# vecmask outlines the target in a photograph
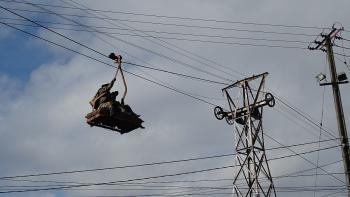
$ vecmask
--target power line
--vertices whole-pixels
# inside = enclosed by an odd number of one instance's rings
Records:
[[[211,80],[209,80],[197,77],[187,75],[164,70],[162,69],[154,68],[145,66],[132,63],[128,62],[124,62],[127,64],[136,66],[150,69],[159,71],[166,72],[171,74],[175,74],[176,75],[185,77],[199,80],[204,81],[220,84],[224,85],[228,85],[226,83],[218,82]],[[79,43],[79,45],[86,47],[89,49],[95,51],[93,52],[98,52],[99,54],[103,54],[99,52],[78,42],[74,41],[75,43]],[[50,29],[48,28],[43,26],[37,23],[34,24],[41,26],[39,27],[44,27],[46,29]],[[67,37],[63,35],[56,32],[56,34],[58,34],[64,37],[65,38],[67,38]],[[24,18],[27,20],[28,19],[24,17],[20,15],[23,19]],[[68,38],[69,40],[74,40],[69,38]],[[32,22],[30,19],[28,20]],[[12,11],[11,13],[13,13]],[[187,94],[186,92],[185,94]]]
[[[83,15],[72,14],[62,13],[56,13],[65,16],[74,17],[85,18],[89,18],[102,20],[105,19],[105,20],[120,21],[135,23],[147,24],[158,25],[167,26],[184,27],[189,28],[210,29],[214,30],[235,31],[240,32],[259,33],[268,34],[287,35],[300,36],[313,37],[317,35],[315,34],[298,33],[284,32],[269,31],[257,30],[241,29],[233,28],[215,27],[207,26],[191,25],[172,23],[167,23],[148,21],[144,21],[125,19],[114,18],[106,17],[102,17]],[[33,10],[14,8],[8,8],[8,9],[20,11],[24,12],[39,13],[47,14],[51,14],[50,12],[44,11]]]
[[[284,105],[301,116],[306,120],[312,124],[317,128],[321,128],[320,129],[328,134],[333,137],[336,138],[336,136],[329,131],[324,128],[319,126],[318,124],[302,113],[300,112],[292,106],[285,102],[281,99],[277,97],[275,98],[282,103]]]
[[[317,136],[316,132],[317,130],[314,126],[304,119],[303,119],[298,116],[292,116],[291,113],[287,113],[287,108],[281,105],[282,108],[284,108],[280,110],[276,107],[272,108],[275,110],[281,115],[287,119],[285,120],[287,120],[294,124],[292,125],[297,125],[305,131],[309,133],[314,136]],[[300,122],[298,121],[303,121],[306,125],[305,126]],[[336,142],[335,142],[336,144],[338,143]]]
[[[314,167],[315,165],[317,169],[320,168],[319,169],[328,174],[335,179],[342,183],[344,183],[344,181],[339,179],[339,178],[331,174],[325,170],[323,168],[319,167],[318,166],[308,159],[299,154],[295,151],[291,149],[288,146],[287,148],[288,150],[294,153],[304,160],[313,165]],[[265,133],[265,137],[266,136],[280,145],[282,145],[282,146],[284,145],[277,140],[270,136]],[[336,146],[336,147],[340,147],[338,146],[340,145]]]
[[[317,166],[312,168],[301,170],[300,170],[296,172],[289,173],[282,175],[274,177],[276,179],[284,178],[293,176],[297,174],[303,173],[317,169],[322,168],[320,167],[325,167],[338,163],[343,161],[344,160],[339,160],[337,161],[325,164],[322,165],[317,167]]]
[[[198,186],[193,187],[193,186],[188,187],[188,186],[182,187],[184,186],[172,185],[163,185],[166,184],[194,183],[207,182],[216,182],[233,181],[233,179],[223,178],[219,179],[197,179],[193,180],[169,181],[157,181],[139,182],[135,182],[124,184],[126,183],[116,184],[111,184],[108,186],[129,187],[135,187],[156,188],[199,188]],[[2,185],[0,186],[0,190],[4,190],[7,188],[31,188],[50,187],[65,186],[61,183],[67,184],[66,183],[82,184],[83,183],[73,182],[54,182],[62,185]],[[278,177],[279,176],[275,176],[272,178],[297,178],[312,177],[316,175],[314,174],[303,174],[299,175],[294,175]],[[344,175],[343,171],[338,173],[337,172],[333,172],[330,174],[337,175]],[[319,172],[318,176],[329,176],[329,174],[324,173],[320,174]],[[22,179],[20,180],[14,179],[16,180],[7,180],[10,181],[23,181]],[[207,188],[206,186],[200,186],[200,188]],[[45,181],[35,181],[38,182],[47,182]],[[159,185],[153,185],[155,184],[161,184]],[[313,186],[308,186],[311,187],[315,187]],[[33,180],[29,180],[27,181],[31,181]],[[55,181],[51,181],[49,182],[53,182]],[[244,179],[239,179],[242,180]],[[321,186],[316,186],[319,187]]]
[[[232,195],[232,192],[226,192],[218,191],[220,192],[202,193],[187,193],[175,195],[168,195],[158,194],[154,194],[146,195],[148,194],[136,195],[141,197],[155,196],[159,197],[160,196],[172,197],[179,196],[211,196],[228,195]],[[129,196],[124,195],[93,195],[93,197],[131,197]],[[301,192],[313,192],[311,191],[306,191],[302,190],[298,191],[280,191],[280,190],[277,192],[282,193]],[[341,190],[331,194],[337,194],[342,193],[345,191]],[[92,197],[91,195],[84,195],[86,196],[81,196],[84,197]],[[335,191],[333,190],[324,190],[324,192],[331,191]],[[324,195],[326,196],[321,196],[323,197],[330,196],[328,195]]]
[[[184,172],[177,173],[173,174],[166,174],[162,175],[154,176],[139,178],[130,179],[115,181],[106,182],[92,183],[76,184],[57,187],[40,188],[30,189],[18,190],[4,191],[0,191],[0,193],[13,193],[28,192],[41,191],[56,190],[60,190],[73,188],[77,188],[91,186],[110,185],[116,183],[123,183],[135,181],[146,180],[160,178],[171,177],[185,175],[199,173],[203,172],[214,171],[229,168],[236,167],[239,165],[229,165],[231,166],[226,166],[199,170]],[[333,147],[328,147],[320,149],[308,151],[307,152],[297,153],[291,155],[287,155],[273,158],[268,160],[276,160],[297,156],[299,156],[303,154],[307,154],[315,152],[322,150],[326,150],[338,147],[340,146],[331,146]]]
[[[0,177],[0,180],[3,179],[26,178],[27,177],[48,176],[51,175],[72,174],[76,173],[89,172],[101,171],[119,169],[150,166],[157,165],[169,164],[176,163],[193,161],[209,159],[231,156],[233,156],[237,154],[235,153],[227,153],[229,154],[225,154],[209,156],[193,158],[184,159],[159,162],[148,163],[119,166],[100,168],[90,169],[78,170],[66,171],[54,172],[46,173],[30,174],[24,175],[10,176]],[[306,142],[297,144],[287,145],[276,147],[268,148],[265,150],[274,150],[292,147],[302,146],[309,145],[321,142],[326,142],[336,140],[338,140],[338,138],[334,139],[329,139],[320,141]]]
[[[333,44],[333,46],[344,49],[346,49],[350,50],[350,48],[348,47],[341,46],[336,44]]]
[[[51,41],[36,35],[26,31],[20,29],[6,23],[0,21],[0,23],[5,25],[22,32],[37,38],[50,43],[54,45],[65,49],[78,54],[79,55],[86,57],[93,60],[101,63],[108,66],[116,68],[116,66],[107,63],[90,56],[87,55],[75,50],[69,48],[57,43]],[[178,90],[174,88],[170,87],[160,83],[146,78],[142,76],[138,75],[126,70],[124,70],[124,72],[150,82],[163,87],[171,90],[181,94],[192,98],[202,102],[208,104],[212,106],[218,106],[214,104],[205,100],[189,94]]]
[[[319,142],[320,140],[321,142],[322,132],[321,128],[323,124],[324,110],[325,93],[325,85],[323,88],[322,98],[321,113],[320,127],[319,134]],[[317,180],[318,176],[317,177],[318,172],[318,168],[316,168],[315,173],[315,180],[314,184],[316,189],[317,184]],[[320,155],[319,151],[317,154],[317,158],[316,167],[318,167],[319,163]],[[316,196],[316,190],[314,193],[314,197]],[[318,143],[318,147],[320,148],[320,143]]]
[[[345,57],[350,57],[350,55],[341,54],[336,52],[333,52],[334,54]]]
[[[120,30],[124,30],[136,32],[151,33],[177,35],[185,36],[198,37],[219,38],[226,39],[251,40],[256,41],[265,41],[276,42],[297,43],[308,44],[309,42],[298,40],[275,39],[249,37],[227,36],[221,35],[197,34],[192,33],[172,32],[163,31],[145,30],[140,29],[122,28],[115,27],[97,26],[93,26],[89,25],[89,27],[99,29]],[[115,32],[107,32],[91,30],[86,30],[76,29],[57,27],[51,27],[51,28],[55,29],[70,30],[75,31],[98,32],[100,33],[117,34],[134,36],[145,37],[152,37],[152,35],[144,36],[143,36],[136,34],[123,34]],[[55,22],[54,22],[35,20],[35,21],[39,23],[43,23],[55,25],[61,25],[68,26],[83,27],[80,25]],[[4,17],[0,17],[0,19],[3,19],[19,21],[25,21],[23,20],[14,18]],[[35,27],[37,26],[27,24],[19,23],[8,23],[11,24],[27,26],[31,26]],[[170,39],[176,39],[172,37],[169,37],[153,36],[157,38]],[[207,41],[209,40],[203,40],[203,42]],[[225,43],[230,44],[227,42],[222,42]]]
[[[138,13],[121,11],[101,10],[102,9],[81,8],[67,6],[57,5],[45,4],[37,3],[37,5],[45,6],[46,7],[65,8],[74,9],[84,11],[90,11],[108,13],[113,13],[130,15],[139,16],[156,17],[160,18],[173,19],[180,19],[194,21],[203,21],[208,22],[227,23],[235,24],[250,25],[263,26],[278,27],[295,28],[310,29],[320,29],[322,30],[327,28],[321,27],[311,26],[291,25],[274,24],[270,23],[261,23],[251,22],[233,21],[225,20],[211,19],[195,18],[189,17],[169,16],[153,14]],[[0,0],[0,1],[23,4],[23,2],[15,1]]]
[[[208,97],[196,94],[186,92],[186,91],[178,89],[160,80],[145,72],[141,69],[138,70],[140,70],[144,73],[157,81],[159,81],[167,86],[179,91],[196,97],[200,97],[208,99],[213,99]],[[154,68],[149,68],[154,70],[155,66],[152,65],[145,61],[130,54],[124,50],[120,49],[119,50],[124,53],[144,63],[153,67]],[[104,39],[97,35],[96,36],[96,37],[105,43],[113,47],[114,49],[117,48],[115,45],[110,42],[108,42]],[[59,16],[70,21],[72,21],[82,27],[86,27],[86,26],[74,21],[62,16]],[[197,79],[195,78],[199,79],[200,78],[196,77],[191,76],[190,78]],[[210,82],[208,80],[204,80],[200,79],[202,81],[206,81]],[[155,70],[161,71],[161,69],[157,69]],[[187,75],[181,74],[180,75],[185,76]],[[24,20],[22,19],[15,19],[18,20]],[[10,18],[6,18],[4,19],[8,19]],[[35,22],[39,22],[41,21],[37,21]],[[166,71],[166,72],[170,73],[167,71]],[[42,9],[41,6],[40,8]],[[213,82],[216,83],[218,82]],[[133,65],[135,65],[134,63]],[[174,73],[173,71],[172,73]],[[223,84],[222,82],[221,84]],[[220,85],[220,82],[219,83]]]
[[[341,40],[350,41],[350,39],[348,39],[341,37]]]
[[[70,41],[86,48],[96,53],[108,58],[108,56],[96,50],[89,47],[74,40],[62,34],[52,30],[51,29],[44,26],[26,17],[16,13],[7,8],[0,5],[0,9],[1,8],[15,15],[33,23],[49,31],[66,39]]]
[[[181,180],[183,181],[154,181],[142,182],[122,183],[117,183],[111,184],[109,185],[129,186],[133,186],[140,185],[144,187],[146,183],[147,184],[151,184],[158,183],[156,184],[165,183],[174,183],[179,182],[177,183],[188,182],[192,182],[190,181],[185,181]],[[79,182],[55,181],[46,181],[42,180],[40,181],[24,179],[7,179],[6,181],[26,182],[39,183],[47,183],[66,184],[84,184]],[[277,179],[293,177],[302,177],[307,175],[294,175],[297,174],[304,173],[313,170],[317,169],[314,167],[315,168],[311,168],[283,175],[272,177],[276,179]],[[233,180],[231,179],[208,179],[204,180],[193,180],[193,182],[208,181]],[[343,160],[339,160],[337,161],[325,164],[324,165],[318,167],[324,167],[332,165],[340,162]],[[334,174],[345,174],[343,173],[331,173]],[[329,175],[327,174],[321,174],[324,175]],[[52,185],[50,186],[54,186],[56,185]],[[45,185],[48,186],[50,185]]]
[[[171,46],[172,47],[168,47],[153,40],[148,38],[144,38],[148,41],[165,48],[192,60],[202,64],[203,65],[219,71],[224,74],[227,74],[227,71],[224,71],[210,64],[214,63],[217,66],[227,69],[236,73],[241,74],[241,73],[236,70],[233,69],[226,66],[224,66],[213,61],[206,57],[201,56],[195,53],[178,46],[169,42],[156,38],[155,39],[161,42]],[[84,8],[90,8],[82,4],[76,2],[72,0],[69,1],[73,2],[71,3],[61,0],[60,1],[70,5],[73,3]],[[120,29],[120,26],[109,20],[103,19],[103,21],[108,22],[106,23],[110,24],[115,27],[119,27]],[[107,15],[101,14],[91,13],[92,15],[97,16],[101,16],[109,18]],[[131,29],[136,30],[136,29],[124,23],[120,22],[119,23]],[[108,35],[106,35],[110,37],[118,40],[118,39],[112,36]],[[144,35],[148,36],[150,34],[143,32]],[[204,61],[210,62],[209,64]],[[197,58],[195,58],[191,56],[195,56]],[[72,5],[76,7],[78,6]],[[90,13],[89,11],[86,12]],[[191,55],[186,55],[189,54]],[[230,81],[232,80],[227,80]]]
[[[39,26],[48,30],[58,35],[75,43],[86,48],[103,56],[109,58],[106,55],[96,50],[91,48],[72,39],[62,34],[52,30],[51,29],[40,24],[32,20],[14,12],[2,6],[0,6],[0,8],[4,9],[10,12],[11,13],[16,15]],[[110,36],[118,40],[131,45],[138,48],[141,48],[147,51],[157,55],[168,59],[174,62],[191,67],[191,68],[213,76],[221,79],[223,78],[219,76],[199,68],[195,67],[191,65],[180,61],[173,58],[168,57],[160,53],[155,52],[145,48],[120,39],[113,36]],[[41,7],[39,8],[49,11],[49,13],[54,14],[60,16],[59,14],[56,13]],[[81,24],[75,21],[62,16],[61,16],[67,20],[72,21],[79,24]],[[28,2],[28,4],[38,7],[34,4]]]
[[[337,60],[344,64],[349,71],[350,71],[350,68],[344,56],[344,61],[339,58],[340,57],[334,56]]]
[[[231,81],[230,79],[226,79],[221,76],[215,74],[210,72],[194,66],[190,64],[186,63],[174,58],[170,57],[167,56],[161,53],[153,51],[144,47],[140,46],[130,42],[126,41],[115,36],[110,35],[108,34],[104,34],[107,36],[114,39],[134,47],[140,49],[144,50],[148,52],[158,56],[169,60],[180,65],[186,66],[189,67],[194,70],[202,72],[209,75],[213,76],[217,78],[222,79],[229,81]],[[82,25],[82,24],[76,21],[66,17],[60,14],[47,9],[39,6],[35,4],[28,2],[26,2],[26,3],[50,13],[58,16],[64,19],[85,27],[96,30],[86,25]],[[155,42],[152,42],[157,44],[170,50],[172,50],[170,48]],[[172,51],[179,53],[175,50]]]
[[[137,34],[132,34],[116,32],[108,32],[104,31],[88,30],[77,29],[58,27],[49,27],[52,29],[58,29],[71,31],[84,32],[89,32],[105,34],[112,35],[120,35],[133,36],[147,38],[151,38],[164,39],[182,41],[196,42],[205,43],[221,44],[232,45],[251,46],[262,47],[283,48],[289,49],[287,48],[294,49],[306,49],[306,47],[293,46],[275,45],[261,44],[241,43],[237,42],[219,41],[212,40],[194,39],[187,38],[169,37],[160,36],[148,35],[145,36]],[[277,42],[298,43],[306,43],[308,42],[292,40],[274,39],[270,39],[247,37],[234,37],[230,36],[232,37],[225,37],[228,38],[243,40],[268,41],[273,42]],[[26,26],[36,27],[38,26],[19,23],[10,23],[8,24]],[[185,35],[198,36],[202,36],[204,35],[186,34],[182,34]],[[208,36],[211,37],[223,37],[221,36]],[[138,31],[143,32],[145,31],[138,30]]]

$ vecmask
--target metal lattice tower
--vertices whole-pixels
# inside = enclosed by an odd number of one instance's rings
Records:
[[[228,124],[233,125],[236,138],[235,141],[236,159],[237,171],[235,175],[233,185],[234,195],[238,197],[258,197],[263,196],[265,197],[276,196],[276,194],[274,186],[265,151],[263,131],[262,121],[263,107],[267,105],[273,107],[275,103],[273,94],[263,92],[266,77],[268,73],[264,73],[259,75],[247,78],[239,81],[223,89],[222,90],[228,101],[229,107],[229,111],[225,111],[220,107],[216,107],[214,111],[217,118],[221,120],[221,119],[225,118]],[[241,94],[242,99],[241,101],[232,99],[230,95],[234,90]],[[252,81],[259,82],[259,86],[257,90],[252,88]]]

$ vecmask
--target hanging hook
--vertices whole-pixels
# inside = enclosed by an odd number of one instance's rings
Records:
[[[121,64],[122,64],[122,56],[120,55],[116,55],[113,53],[112,52],[109,56],[109,58],[113,59],[118,66],[115,75],[114,80],[117,76],[119,71],[119,69],[123,80],[124,88],[124,93],[121,99],[121,104],[124,105],[124,101],[127,94],[127,86],[125,78],[123,72]]]

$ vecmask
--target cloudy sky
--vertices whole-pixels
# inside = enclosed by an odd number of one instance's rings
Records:
[[[318,144],[266,151],[278,196],[345,196],[344,189],[345,182],[341,160],[341,152],[335,139],[338,135],[331,87],[321,88],[315,80],[317,73],[324,72],[330,80],[326,55],[320,51],[311,51],[304,49],[322,32],[327,33],[334,23],[349,30],[350,26],[349,10],[350,2],[346,0],[327,1],[323,0],[296,1],[276,0],[255,1],[163,0],[94,1],[70,0],[1,1],[0,5],[41,24],[105,55],[114,52],[121,54],[125,61],[225,83],[232,83],[247,76],[269,71],[265,91],[271,92],[296,109],[302,116],[278,101],[274,108],[265,107],[263,122],[266,148],[327,140]],[[0,183],[0,192],[44,188],[51,188],[81,183],[100,183],[174,174],[235,165],[234,156],[151,166],[45,176],[34,176],[10,179],[3,178],[11,176],[114,167],[194,158],[234,153],[235,137],[233,127],[215,119],[213,112],[214,105],[228,107],[221,90],[225,85],[194,80],[124,64],[125,70],[214,104],[208,104],[126,73],[129,91],[125,101],[143,118],[146,129],[139,129],[124,135],[87,125],[84,116],[91,110],[88,102],[102,84],[110,81],[113,77],[115,69],[0,24]],[[66,189],[18,193],[0,193],[0,196],[35,196],[50,197],[81,196],[133,196],[146,195],[175,196],[188,195],[231,196],[235,168],[225,168],[219,170],[131,182],[127,185],[104,185]],[[108,58],[55,34],[1,8],[0,21],[107,63],[112,63]],[[337,40],[336,45],[346,48],[334,47],[338,73],[344,72],[350,75],[350,69],[344,63],[344,54],[350,55],[350,42]],[[341,85],[344,112],[348,123],[350,114],[349,85]],[[118,78],[113,90],[123,91],[122,80]],[[67,8],[89,6],[93,11]],[[344,30],[341,36],[350,41],[350,33]],[[314,126],[320,123],[322,117],[325,132]],[[237,92],[232,92],[232,97],[242,99]],[[313,153],[291,157],[297,153],[304,153],[309,151]],[[316,165],[324,167],[315,171]],[[239,186],[246,187],[240,179]],[[288,156],[282,160],[273,158]],[[302,173],[294,174],[303,170],[309,170]]]

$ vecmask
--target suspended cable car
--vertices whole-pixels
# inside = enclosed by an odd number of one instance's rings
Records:
[[[122,57],[120,55],[116,56],[113,52],[108,56],[118,65],[116,73],[114,77],[110,83],[103,84],[97,92],[93,99],[89,102],[92,107],[92,112],[88,113],[85,117],[87,119],[87,123],[91,126],[95,126],[103,128],[112,130],[123,134],[139,128],[144,128],[142,125],[143,121],[140,116],[133,112],[130,106],[125,104],[124,102],[127,92],[127,86],[121,65],[122,61]],[[119,71],[123,81],[124,87],[124,92],[120,102],[115,100],[118,94],[118,91],[110,92],[113,86]]]

